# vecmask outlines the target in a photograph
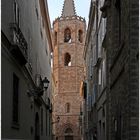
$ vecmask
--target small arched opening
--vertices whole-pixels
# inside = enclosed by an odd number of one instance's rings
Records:
[[[64,42],[66,42],[70,43],[71,41],[71,32],[69,28],[66,28],[64,32]]]
[[[66,53],[64,57],[64,65],[67,66],[71,66],[71,55],[68,53]]]
[[[69,113],[70,111],[70,103],[66,103],[66,113]]]
[[[65,140],[73,140],[73,132],[71,128],[67,128],[65,131]]]
[[[83,41],[83,32],[84,31],[80,30],[78,32],[78,40],[81,44]]]
[[[57,32],[55,30],[54,37],[54,45],[57,45]]]

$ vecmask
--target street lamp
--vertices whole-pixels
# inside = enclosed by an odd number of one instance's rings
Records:
[[[41,75],[40,74],[36,74],[35,80],[36,86],[37,88],[41,89],[45,88],[46,90],[48,87],[50,82],[49,81],[46,76],[42,81]]]
[[[47,90],[48,87],[50,82],[49,81],[46,76],[42,81],[43,85],[43,87]]]
[[[46,76],[43,80],[42,80],[40,75],[38,73],[36,76],[36,87],[33,89],[31,89],[27,90],[27,95],[28,93],[29,97],[33,98],[34,97],[39,97],[43,95],[44,90],[47,90],[48,87],[50,82],[49,81]]]
[[[46,90],[48,88],[50,81],[46,78],[48,77],[45,77],[42,82],[43,82],[43,86]]]

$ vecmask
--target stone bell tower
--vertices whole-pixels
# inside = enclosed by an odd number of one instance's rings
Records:
[[[80,140],[81,138],[80,126],[79,122],[80,110],[81,99],[79,91],[80,91],[80,84],[81,82],[84,78],[84,64],[83,55],[85,38],[86,28],[86,24],[85,19],[81,17],[76,15],[75,7],[74,5],[74,1],[72,0],[65,0],[64,3],[62,11],[62,15],[56,19],[53,23],[53,35],[54,43],[53,66],[53,73],[55,78],[55,82],[56,88],[55,86],[54,108],[54,114],[55,118],[53,126],[54,128],[54,133],[56,140]],[[60,119],[59,123],[57,123],[57,118],[59,115]]]

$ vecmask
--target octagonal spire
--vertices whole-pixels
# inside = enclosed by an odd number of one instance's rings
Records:
[[[61,16],[63,17],[70,16],[75,16],[76,14],[74,2],[74,0],[65,0],[63,5],[62,14]]]

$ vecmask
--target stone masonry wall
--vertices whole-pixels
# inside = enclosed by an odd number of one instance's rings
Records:
[[[121,14],[115,6],[115,0],[110,2],[112,3],[108,9],[107,21],[108,19],[107,28],[107,36],[108,40],[107,55],[107,61],[108,65],[107,69],[108,73],[107,75],[108,87],[108,92],[107,96],[108,104],[107,115],[108,113],[107,139],[112,140],[120,139],[121,140],[138,140],[138,83],[138,28],[138,1],[131,1],[123,0],[125,1],[120,1],[121,5]],[[118,18],[120,13],[120,19]]]
[[[84,65],[83,54],[85,35],[85,22],[77,19],[66,19],[64,20],[59,20],[55,21],[54,28],[54,32],[57,32],[57,43],[54,49],[54,63],[53,68],[56,81],[57,91],[56,95],[54,99],[54,111],[55,115],[60,117],[60,122],[57,124],[55,124],[56,132],[55,136],[62,140],[65,138],[65,131],[67,128],[71,128],[73,132],[73,134],[74,140],[80,140],[79,125],[80,105],[82,100],[79,93],[80,89],[80,84],[84,77]],[[65,43],[64,40],[64,30],[68,27],[71,31],[71,43]],[[64,57],[65,53],[69,53],[71,56],[71,66],[65,66],[64,63]],[[81,44],[78,40],[78,31],[81,29],[83,32],[83,41]],[[70,111],[68,114],[66,111],[66,103],[70,103]]]

